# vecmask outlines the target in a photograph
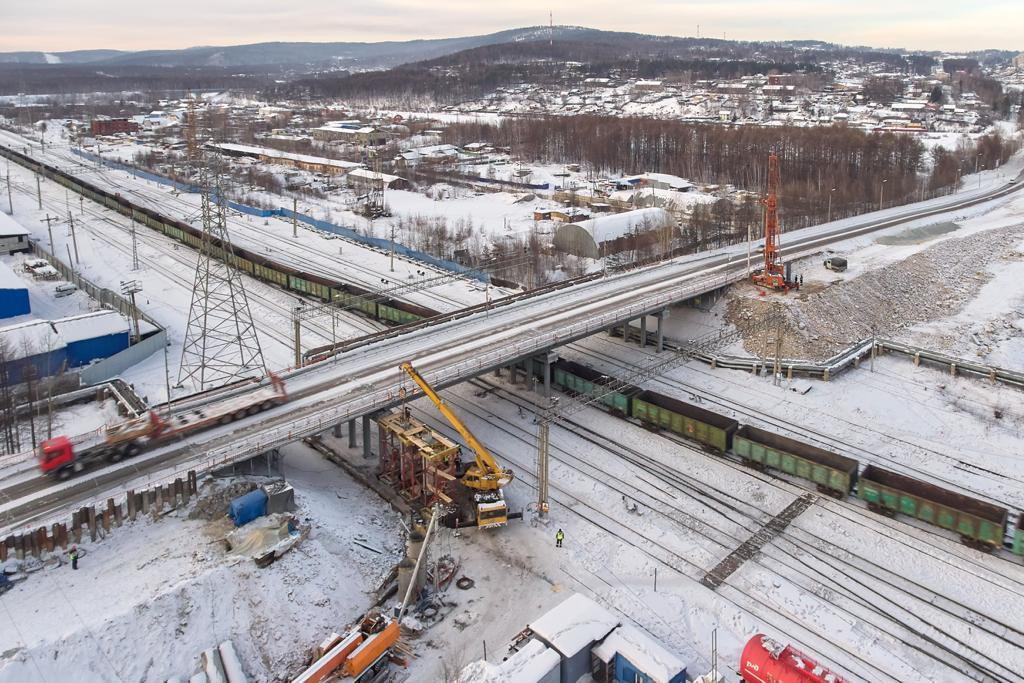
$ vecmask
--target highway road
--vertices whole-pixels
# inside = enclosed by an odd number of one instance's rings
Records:
[[[414,386],[397,367],[404,361],[412,361],[429,382],[441,388],[582,338],[746,277],[746,244],[616,274],[494,308],[464,318],[395,334],[346,352],[334,358],[295,371],[285,377],[291,401],[273,410],[195,435],[185,442],[168,444],[131,460],[86,473],[68,482],[55,482],[29,471],[0,483],[0,533],[55,521],[63,510],[121,493],[130,486],[141,487],[172,478],[191,468],[201,472],[246,459],[307,436],[324,432],[341,422],[398,404],[402,388],[414,395]],[[997,200],[1022,189],[1021,181],[978,193],[963,193],[942,202],[935,200],[876,217],[868,216],[836,226],[819,226],[783,235],[782,248],[788,258],[813,253],[825,245],[913,220],[951,213],[984,202]]]

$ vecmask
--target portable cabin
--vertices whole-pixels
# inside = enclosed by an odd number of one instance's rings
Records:
[[[560,656],[560,683],[574,683],[591,672],[591,649],[619,625],[618,619],[607,610],[583,595],[574,594],[530,624],[529,629],[533,638],[555,651]]]
[[[632,683],[684,683],[687,679],[685,662],[675,654],[666,649],[663,645],[636,627],[629,625],[622,625],[617,628],[592,650],[592,677],[596,683],[616,683],[623,680]]]

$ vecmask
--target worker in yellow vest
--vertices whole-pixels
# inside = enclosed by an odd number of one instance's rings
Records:
[[[564,537],[565,537],[564,532],[559,528],[555,535],[556,545],[557,548],[561,548],[563,543]]]

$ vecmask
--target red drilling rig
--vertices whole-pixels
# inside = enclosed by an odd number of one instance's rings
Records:
[[[779,250],[778,200],[777,196],[779,184],[779,164],[777,155],[772,152],[769,156],[767,190],[765,197],[762,202],[765,207],[764,232],[764,264],[762,269],[752,274],[752,280],[755,284],[768,289],[785,292],[799,288],[799,282],[788,278]]]

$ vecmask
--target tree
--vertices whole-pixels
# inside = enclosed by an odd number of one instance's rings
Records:
[[[929,96],[929,100],[931,103],[940,104],[944,103],[945,97],[943,89],[940,84],[936,84],[932,89]]]

